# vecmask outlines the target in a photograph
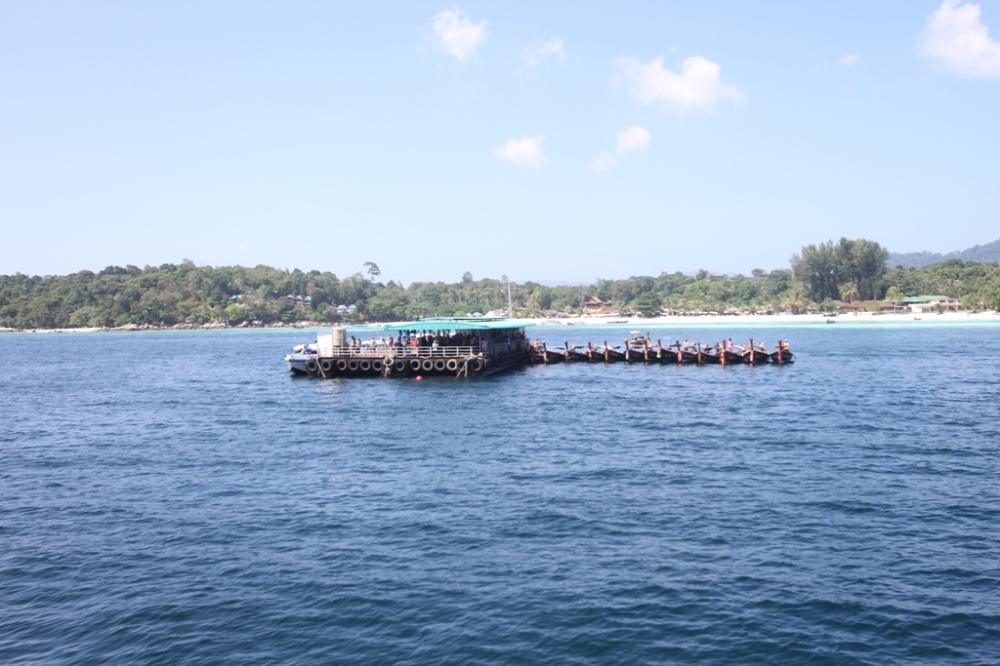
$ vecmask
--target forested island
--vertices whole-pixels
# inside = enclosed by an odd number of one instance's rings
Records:
[[[342,277],[328,271],[281,270],[267,266],[199,266],[186,261],[152,267],[110,266],[99,272],[85,271],[59,276],[0,275],[0,327],[12,329],[139,326],[268,325],[306,321],[337,322],[389,321],[429,316],[462,316],[506,307],[508,283],[503,279],[477,279],[467,272],[455,283],[415,282],[405,286],[392,281],[382,282],[378,265],[366,261],[362,270]],[[804,247],[785,269],[752,271],[751,275],[719,275],[703,270],[692,275],[678,272],[611,280],[600,279],[591,285],[551,286],[533,282],[509,283],[515,315],[553,317],[600,311],[650,316],[662,313],[833,311],[842,304],[862,302],[874,309],[920,294],[940,294],[959,300],[966,309],[1000,309],[1000,265],[951,260],[919,268],[888,267],[888,252],[874,241],[843,239]]]

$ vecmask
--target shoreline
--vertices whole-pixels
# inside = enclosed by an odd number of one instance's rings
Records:
[[[1000,311],[956,312],[916,314],[908,313],[844,313],[831,317],[819,314],[723,315],[666,315],[653,318],[592,315],[581,315],[559,318],[538,317],[517,319],[527,325],[556,327],[561,326],[604,327],[610,326],[647,327],[715,327],[786,326],[824,324],[873,325],[908,325],[982,323],[1000,324]],[[23,333],[46,334],[154,332],[192,330],[305,329],[328,328],[339,324],[331,322],[301,321],[284,324],[226,326],[220,323],[164,326],[130,325],[119,327],[40,328],[26,329],[0,328],[0,333]],[[364,329],[367,324],[346,324],[348,329]]]
[[[667,315],[649,318],[638,317],[590,316],[585,315],[564,319],[535,318],[527,320],[537,325],[570,325],[593,326],[624,325],[633,326],[666,326],[687,327],[710,326],[715,327],[729,325],[739,327],[754,326],[833,324],[868,325],[897,324],[916,325],[932,323],[1000,323],[1000,311],[970,312],[955,312],[915,314],[911,313],[843,313],[832,316],[820,314],[769,314],[713,315]]]

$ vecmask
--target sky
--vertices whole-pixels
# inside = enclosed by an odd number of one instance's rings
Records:
[[[200,265],[259,264],[352,274],[374,260],[386,279],[458,281],[466,270],[479,277],[573,283],[673,271],[743,272],[784,267],[802,245],[845,236],[871,238],[896,251],[949,251],[1000,238],[1000,0],[781,2],[441,2],[39,2],[6,2],[0,12],[0,274],[59,274],[114,265],[155,265],[189,259]]]

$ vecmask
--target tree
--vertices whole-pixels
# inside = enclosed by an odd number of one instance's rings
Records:
[[[986,287],[982,291],[983,296],[982,300],[985,305],[996,310],[1000,310],[1000,271],[997,271],[995,276]]]
[[[650,291],[642,294],[633,302],[633,309],[639,313],[642,317],[654,317],[661,313],[662,303],[660,296],[655,292]]]
[[[841,286],[840,291],[840,300],[849,303],[851,303],[860,297],[860,292],[855,282],[849,282]]]
[[[843,285],[853,283],[860,299],[872,299],[880,297],[888,252],[877,242],[862,239],[852,240],[842,237],[836,245],[831,241],[815,245],[804,246],[799,254],[792,257],[793,276],[805,287],[810,298],[817,302],[827,298],[837,298]]]
[[[372,281],[381,274],[380,269],[376,263],[371,261],[367,261],[363,263],[363,267],[365,268],[367,273]]]
[[[886,300],[894,305],[898,305],[906,299],[905,294],[897,287],[894,285],[889,287],[885,295],[885,300]]]
[[[466,284],[471,283],[474,281],[472,272],[467,271],[462,274],[461,282]]]
[[[808,296],[814,301],[818,302],[828,298],[839,298],[839,289],[840,277],[831,241],[817,245],[808,245],[803,247],[800,254],[793,256],[791,263],[795,279],[804,285]]]

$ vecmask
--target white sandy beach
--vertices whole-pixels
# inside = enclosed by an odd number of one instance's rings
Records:
[[[546,318],[524,319],[536,325],[567,325],[590,326],[625,325],[665,327],[706,326],[726,326],[741,327],[814,324],[871,324],[875,325],[898,324],[918,325],[931,323],[944,324],[955,324],[973,322],[1000,323],[1000,311],[970,312],[955,312],[914,314],[910,313],[846,313],[830,316],[820,314],[722,315],[673,315],[650,318],[613,316],[580,316],[554,319]]]
[[[910,325],[980,323],[1000,324],[1000,312],[994,311],[977,312],[955,312],[915,314],[905,313],[870,313],[866,312],[838,314],[832,317],[820,314],[722,315],[673,315],[650,318],[607,315],[588,315],[557,318],[519,318],[518,322],[538,326],[578,326],[582,327],[629,326],[641,328],[692,327],[706,326],[743,328],[825,324],[868,325]],[[28,332],[33,333],[76,333],[156,331],[174,329],[153,327],[145,328],[129,326],[109,329],[95,327],[51,329],[31,329],[22,331],[8,328],[0,328],[0,333]],[[275,328],[313,329],[330,327],[335,324],[320,322],[304,321],[282,326],[262,327]],[[184,330],[235,329],[248,327],[227,327],[217,324],[210,324],[200,327],[185,327]]]

